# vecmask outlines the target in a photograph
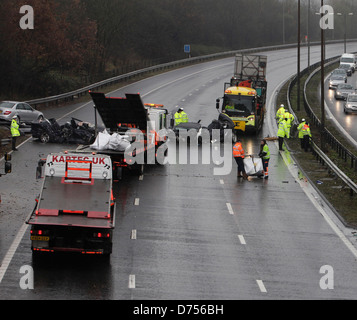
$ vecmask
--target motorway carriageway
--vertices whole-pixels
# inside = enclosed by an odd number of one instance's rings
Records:
[[[334,98],[335,90],[329,89],[328,83],[328,79],[329,75],[327,74],[325,84],[325,100],[326,118],[331,119],[334,124],[353,145],[357,148],[357,113],[351,114],[344,114],[344,105],[345,101],[341,100],[337,100]],[[357,90],[357,72],[355,72],[347,79],[347,83],[352,85]],[[319,86],[319,97],[321,90],[321,86]]]
[[[29,139],[13,156],[13,172],[1,178],[0,247],[0,299],[120,299],[124,300],[167,299],[191,300],[212,299],[355,299],[357,295],[356,243],[349,229],[344,228],[309,183],[297,178],[297,167],[286,154],[279,152],[275,142],[269,142],[271,153],[268,181],[251,177],[248,182],[237,180],[235,165],[230,175],[213,175],[214,165],[181,165],[147,166],[142,177],[126,175],[115,187],[114,194],[117,200],[116,227],[114,234],[113,254],[108,262],[88,256],[56,255],[33,260],[30,248],[29,229],[23,222],[33,207],[42,182],[35,179],[37,160],[48,153],[73,148],[65,145],[45,144]],[[223,95],[223,83],[229,80],[233,73],[234,57],[170,71],[135,83],[113,92],[113,96],[140,92],[144,102],[164,104],[170,111],[178,105],[185,108],[192,122],[201,119],[202,125],[208,125],[217,115],[215,100]],[[258,136],[242,136],[242,142],[247,154],[258,154],[261,137],[275,136],[277,130],[274,118],[274,101],[277,91],[284,81],[296,72],[296,49],[268,52],[268,111],[264,128]],[[73,117],[94,123],[93,107],[91,102],[44,111],[47,118],[55,117],[62,123]],[[34,273],[34,289],[22,290],[20,268],[25,265],[32,266]],[[342,53],[343,45],[327,45],[327,58]],[[325,270],[333,270],[333,288],[324,290]],[[311,47],[311,63],[317,62],[320,56],[319,47]],[[307,49],[302,48],[302,68],[307,67]]]

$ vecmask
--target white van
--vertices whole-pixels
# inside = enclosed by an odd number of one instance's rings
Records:
[[[355,54],[350,54],[346,53],[342,55],[340,59],[340,64],[347,64],[351,66],[352,72],[354,72],[356,70],[357,66],[357,59]]]

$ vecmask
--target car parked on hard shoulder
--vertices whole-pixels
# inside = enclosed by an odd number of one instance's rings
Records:
[[[20,123],[30,123],[36,121],[43,121],[44,117],[43,113],[31,107],[28,103],[15,101],[0,101],[0,119],[2,120],[11,121],[16,114]]]
[[[342,83],[344,84],[339,84],[336,89],[335,92],[334,96],[336,100],[346,100],[348,95],[351,93],[355,93],[355,91],[354,87],[350,84]]]
[[[347,76],[352,76],[353,71],[351,65],[347,64],[341,64],[339,67],[339,69],[342,69],[346,70]]]
[[[344,105],[344,113],[351,113],[356,112],[357,114],[357,95],[356,93],[353,93],[349,94],[346,101]]]

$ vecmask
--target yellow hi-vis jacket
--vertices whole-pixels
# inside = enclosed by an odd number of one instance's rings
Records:
[[[175,115],[175,125],[177,125],[181,123],[187,123],[188,121],[188,115],[183,111],[179,112],[176,112]]]
[[[285,113],[285,109],[284,107],[280,107],[277,111],[276,116],[276,118],[278,121],[284,118]]]
[[[302,128],[303,128],[305,124],[305,120],[304,122],[301,122],[298,127],[297,129],[299,133],[298,136],[298,138],[303,138],[303,133]]]
[[[311,132],[309,126],[305,124],[302,128],[302,135],[304,136],[309,135],[307,136],[312,137]]]
[[[287,122],[287,126],[290,128],[294,120],[294,116],[290,113],[289,112],[285,112],[284,116],[286,120],[287,119],[288,119]]]
[[[15,137],[20,136],[19,125],[15,119],[13,119],[11,123],[11,133],[12,137]]]
[[[280,137],[284,138],[285,137],[289,138],[289,129],[285,120],[283,120],[279,122],[278,127],[278,131],[277,136]]]

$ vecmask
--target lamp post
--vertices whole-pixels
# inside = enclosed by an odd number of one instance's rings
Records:
[[[311,4],[311,0],[308,0],[307,18],[307,32],[308,48],[308,68],[310,72],[310,31],[310,14]]]
[[[321,27],[321,100],[321,128],[320,132],[321,136],[321,148],[324,152],[325,148],[324,136],[325,124],[325,112],[324,85],[324,73],[325,75],[324,68],[325,53],[324,50],[324,28]],[[324,0],[321,0],[321,8],[323,8],[324,4]],[[323,19],[324,14],[321,10],[321,19]]]
[[[283,0],[282,5],[283,13],[283,17],[282,32],[283,40],[283,44],[285,44],[285,0]]]
[[[342,16],[344,16],[345,20],[344,18],[344,53],[348,52],[347,51],[347,46],[346,42],[347,36],[347,16],[353,16],[353,13],[351,12],[349,13],[337,13],[337,15]]]
[[[298,50],[297,55],[297,111],[300,111],[300,42],[301,38],[300,23],[300,0],[298,0],[298,31],[297,40],[298,44],[297,49]]]

